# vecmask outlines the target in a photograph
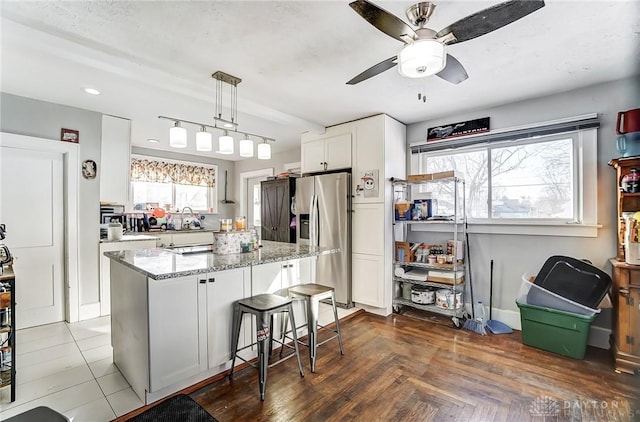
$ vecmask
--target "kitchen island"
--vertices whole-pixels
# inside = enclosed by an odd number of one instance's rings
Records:
[[[262,247],[251,253],[219,255],[197,249],[180,248],[170,249],[159,248],[105,252],[111,263],[111,332],[114,362],[139,397],[147,404],[226,370],[230,367],[232,306],[235,301],[258,294],[275,291],[300,283],[314,282],[315,256],[338,252],[329,248],[312,248],[286,243],[264,241]],[[240,347],[252,341],[252,323],[248,319],[242,325]],[[296,320],[305,321],[303,309],[296,309]],[[255,351],[247,348],[245,358],[251,358]]]

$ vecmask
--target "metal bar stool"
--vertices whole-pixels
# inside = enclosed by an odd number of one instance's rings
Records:
[[[297,343],[296,332],[293,333],[293,347],[280,340],[272,338],[273,318],[276,313],[286,312],[294,325],[294,317],[292,303],[292,299],[272,294],[262,294],[240,300],[235,302],[232,325],[232,364],[229,376],[232,380],[236,357],[259,371],[259,384],[261,400],[264,400],[266,388],[267,369],[293,356],[292,354],[269,365],[269,357],[271,349],[271,342],[274,341],[287,347],[294,348],[298,363],[300,375],[304,376]],[[242,319],[244,313],[255,315],[257,324],[256,341],[238,350],[238,344]],[[257,366],[237,354],[238,352],[258,344],[258,353]]]
[[[342,339],[340,330],[335,298],[334,288],[314,283],[309,283],[288,287],[289,294],[292,299],[300,299],[304,300],[307,313],[308,342],[306,343],[299,341],[303,345],[308,347],[310,352],[310,357],[311,371],[315,372],[316,355],[317,347],[330,341],[337,338],[339,342],[340,355],[344,355]],[[330,299],[333,310],[335,322],[335,330],[318,324],[319,308],[319,301]],[[318,344],[318,328],[324,329],[332,331],[336,334]],[[296,341],[296,330],[305,326],[296,327],[294,320],[291,318],[292,329],[294,344]],[[287,333],[287,320],[285,320],[285,325],[282,336],[284,341],[288,338]]]

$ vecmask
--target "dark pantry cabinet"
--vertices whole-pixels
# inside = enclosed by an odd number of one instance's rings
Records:
[[[296,243],[296,229],[291,227],[291,223],[294,216],[291,210],[292,197],[295,195],[295,178],[288,177],[273,180],[269,180],[261,182],[261,236],[262,240]]]

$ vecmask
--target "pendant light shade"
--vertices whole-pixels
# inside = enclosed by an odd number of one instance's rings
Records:
[[[254,153],[254,145],[253,141],[249,139],[245,135],[245,139],[240,140],[239,143],[239,155],[242,157],[253,157]]]
[[[196,133],[196,151],[212,151],[212,134],[206,131],[206,128],[203,126],[200,131]]]
[[[234,153],[234,148],[233,137],[229,136],[227,131],[226,130],[224,135],[219,137],[219,148],[218,153],[222,154],[229,155]]]
[[[169,143],[171,147],[180,148],[187,148],[187,133],[186,129],[180,126],[180,122],[176,121],[174,126],[170,128]]]
[[[257,149],[257,155],[258,159],[266,160],[271,159],[271,148],[265,139],[264,143],[262,143],[258,144]]]

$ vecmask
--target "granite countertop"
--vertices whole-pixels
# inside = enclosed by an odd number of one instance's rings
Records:
[[[331,248],[317,247],[310,250],[309,246],[278,242],[263,241],[261,248],[254,252],[223,255],[206,252],[182,255],[163,248],[143,249],[125,251],[105,252],[104,255],[153,279],[159,280],[210,272],[214,272],[263,264],[310,257],[338,252],[339,248]]]

